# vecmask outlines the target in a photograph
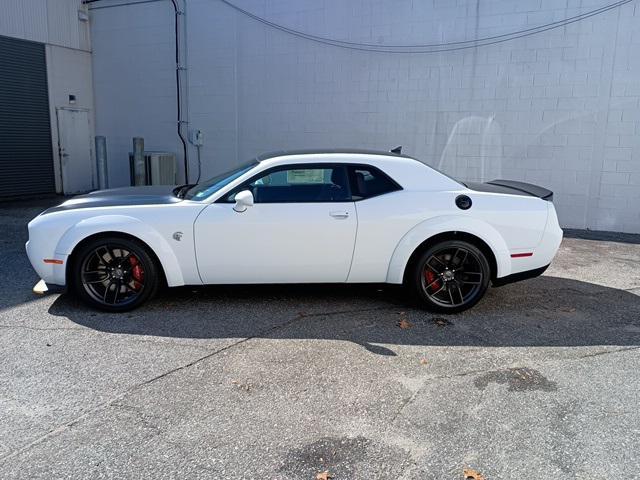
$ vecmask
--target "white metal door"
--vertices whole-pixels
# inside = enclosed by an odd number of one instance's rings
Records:
[[[353,202],[335,203],[288,203],[256,204],[241,213],[233,211],[233,204],[215,203],[207,207],[197,219],[194,228],[199,272],[204,283],[278,283],[345,282],[348,276],[355,241],[357,221]]]
[[[65,194],[71,194],[91,191],[94,187],[94,173],[89,118],[89,112],[85,110],[62,108],[57,109],[58,143],[62,177],[63,190]]]

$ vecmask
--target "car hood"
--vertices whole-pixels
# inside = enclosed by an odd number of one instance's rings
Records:
[[[46,210],[43,214],[51,213],[61,211],[88,208],[122,206],[153,205],[172,204],[184,201],[174,194],[175,185],[164,185],[160,186],[149,186],[129,187],[95,191],[90,193],[76,196],[55,207]]]

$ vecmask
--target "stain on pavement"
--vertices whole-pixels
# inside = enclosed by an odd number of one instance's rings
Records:
[[[539,371],[524,367],[526,368],[514,368],[489,372],[480,376],[474,380],[474,384],[478,389],[483,390],[491,383],[504,384],[508,385],[508,391],[545,391],[550,392],[558,390],[556,382],[550,381],[544,376]]]

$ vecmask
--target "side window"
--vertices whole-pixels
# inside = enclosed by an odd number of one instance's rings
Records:
[[[380,170],[374,167],[364,166],[349,166],[349,174],[352,197],[354,201],[368,198],[403,189],[398,184]]]
[[[255,203],[300,203],[331,202],[350,201],[350,196],[346,170],[344,166],[314,167],[307,167],[302,165],[291,168],[278,169],[256,179],[236,190],[228,199],[233,200],[234,194],[240,190],[250,190],[253,194]]]

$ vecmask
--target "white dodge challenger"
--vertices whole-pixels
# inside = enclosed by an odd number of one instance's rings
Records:
[[[383,283],[407,285],[428,309],[455,313],[471,307],[482,298],[489,285],[498,286],[542,274],[558,251],[562,236],[549,189],[504,179],[480,184],[461,183],[410,157],[392,152],[339,150],[335,151],[290,151],[263,155],[234,170],[195,185],[134,187],[98,191],[75,197],[42,213],[29,223],[28,258],[43,283],[70,287],[86,303],[104,310],[122,312],[136,307],[152,297],[160,285],[299,283]]]

